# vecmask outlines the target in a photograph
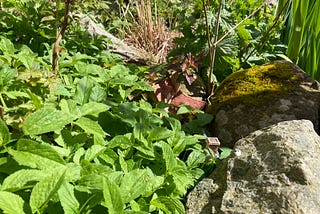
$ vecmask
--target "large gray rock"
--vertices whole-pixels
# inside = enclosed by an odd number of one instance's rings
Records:
[[[212,114],[215,118],[211,126],[213,134],[218,137],[223,146],[233,147],[236,141],[254,131],[262,128],[282,121],[300,119],[306,119],[312,121],[317,132],[319,131],[319,106],[320,96],[319,83],[313,79],[297,66],[287,61],[277,61],[261,66],[257,66],[251,69],[235,72],[223,81],[216,91],[211,100],[211,105],[208,106],[207,112]]]
[[[238,156],[234,153],[228,158],[222,161],[221,163],[209,178],[203,179],[189,194],[187,200],[187,213],[191,214],[230,213],[261,213],[265,214],[277,213],[300,214],[319,213],[320,209],[320,193],[319,189],[320,185],[320,138],[314,130],[311,122],[307,120],[294,120],[281,122],[277,124],[254,132],[244,138],[239,140],[235,145],[235,150],[242,153]]]

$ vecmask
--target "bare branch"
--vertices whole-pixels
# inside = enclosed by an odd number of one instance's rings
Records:
[[[71,0],[65,0],[65,8],[64,19],[61,25],[61,28],[60,33],[58,33],[55,44],[54,44],[52,62],[52,69],[54,77],[57,73],[58,67],[58,57],[60,52],[59,45],[63,37],[67,27],[68,23],[68,18],[71,4]],[[58,5],[57,6],[58,8]]]

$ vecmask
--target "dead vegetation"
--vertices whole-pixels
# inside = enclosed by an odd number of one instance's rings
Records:
[[[127,35],[125,41],[129,44],[145,52],[152,54],[155,62],[160,63],[165,62],[167,56],[170,50],[174,48],[173,39],[181,34],[177,31],[169,29],[166,25],[164,18],[157,15],[157,8],[156,1],[152,4],[150,0],[138,0],[134,2],[135,15],[131,15],[133,22],[131,27],[127,27]]]

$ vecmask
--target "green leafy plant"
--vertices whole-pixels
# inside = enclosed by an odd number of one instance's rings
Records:
[[[286,12],[284,16],[283,16],[286,22],[286,27],[284,31],[283,39],[284,43],[288,45],[286,53],[291,60],[296,63],[313,77],[319,80],[320,76],[319,72],[320,64],[319,56],[320,48],[318,41],[320,37],[320,24],[318,12],[320,9],[320,5],[319,1],[305,1],[301,0],[283,1],[283,0],[278,2],[278,13],[281,13],[283,8],[286,8]]]
[[[281,43],[279,29],[281,29],[281,22],[273,23],[274,17],[271,8],[261,1],[234,1],[226,3],[217,16],[219,6],[219,2],[203,1],[195,1],[192,16],[181,25],[183,37],[175,39],[178,48],[171,52],[172,56],[183,53],[184,54],[191,53],[195,56],[200,58],[198,73],[206,83],[214,81],[219,82],[225,78],[226,76],[242,67],[248,67],[258,64],[262,64],[269,60],[277,59],[285,50],[285,46]],[[218,20],[220,28],[215,29]],[[213,74],[210,79],[211,70],[213,70]],[[215,55],[211,52],[215,49]],[[214,65],[209,66],[212,61]]]
[[[185,197],[189,189],[214,168],[217,160],[210,155],[210,151],[202,145],[205,137],[199,134],[211,120],[210,115],[181,106],[176,115],[169,114],[161,103],[151,104],[147,102],[143,95],[154,90],[146,81],[146,67],[124,63],[119,56],[99,49],[102,41],[98,39],[87,43],[80,39],[69,42],[79,35],[85,36],[84,32],[77,29],[76,19],[70,22],[69,29],[60,43],[64,50],[60,52],[58,57],[59,69],[56,76],[51,76],[53,44],[56,38],[53,30],[60,21],[51,17],[63,17],[63,7],[58,4],[57,11],[60,15],[54,16],[54,4],[50,1],[25,0],[27,1],[4,1],[1,22],[9,21],[2,28],[0,40],[0,165],[0,209],[6,213],[184,213]],[[181,62],[177,63],[179,73],[190,82],[196,65],[194,57],[190,55]],[[11,32],[14,27],[22,25],[24,20],[26,30],[34,33],[25,35],[23,31]],[[82,4],[91,2],[76,2],[73,7],[78,8]],[[88,12],[95,14],[93,7],[89,7]],[[225,157],[228,153],[227,148],[221,157]],[[39,37],[38,43],[32,41]]]

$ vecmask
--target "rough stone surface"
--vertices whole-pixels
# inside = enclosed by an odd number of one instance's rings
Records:
[[[314,125],[315,129],[319,134],[319,106],[320,96],[319,83],[313,79],[297,66],[289,62],[283,61],[278,61],[262,66],[258,66],[252,69],[236,72],[238,76],[225,79],[216,91],[207,110],[208,113],[212,113],[215,118],[211,125],[214,136],[218,137],[223,146],[233,147],[236,141],[254,131],[282,121],[300,119],[305,119],[310,120]],[[248,76],[253,69],[260,76],[256,77]],[[251,84],[254,85],[246,88],[240,88]],[[270,86],[265,82],[274,84]],[[287,74],[284,72],[292,72]],[[265,83],[265,89],[263,88]]]
[[[294,120],[292,121],[285,121],[254,132],[244,138],[239,140],[235,145],[234,151],[241,151],[239,157],[234,153],[220,164],[210,177],[202,180],[189,194],[187,200],[187,214],[232,213],[261,213],[265,214],[277,213],[300,214],[319,213],[320,207],[320,193],[319,189],[320,183],[320,138],[314,130],[311,122],[307,120]]]

